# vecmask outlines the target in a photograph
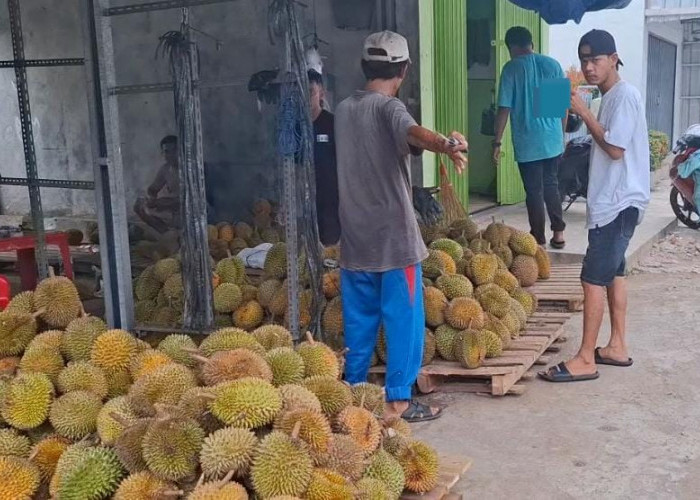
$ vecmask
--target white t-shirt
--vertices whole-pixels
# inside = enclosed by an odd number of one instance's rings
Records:
[[[587,203],[587,229],[602,227],[614,221],[620,212],[630,207],[636,207],[639,211],[639,223],[650,201],[650,157],[648,132],[644,108],[639,91],[626,81],[620,81],[602,97],[598,116],[598,120],[605,130],[605,141],[609,144],[625,150],[622,160],[614,160],[594,141],[591,149]]]

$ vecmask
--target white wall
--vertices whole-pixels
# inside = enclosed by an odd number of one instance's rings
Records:
[[[564,25],[555,25],[550,27],[550,35],[549,54],[560,62],[565,71],[571,66],[580,67],[577,52],[579,40],[584,34],[592,29],[603,29],[610,32],[615,37],[619,55],[625,64],[621,73],[623,78],[639,89],[645,99],[646,76],[645,69],[645,55],[646,37],[644,25],[645,20],[644,16],[645,4],[644,0],[633,0],[626,8],[617,10],[613,9],[596,12],[586,13],[579,25],[572,21]]]
[[[648,35],[650,34],[676,45],[677,49],[675,91],[674,112],[673,134],[672,143],[684,131],[680,130],[681,114],[681,101],[680,97],[682,92],[681,85],[682,55],[683,29],[680,21],[675,20],[666,22],[653,22],[647,23],[646,28],[647,34],[644,39],[645,40],[644,51],[644,60],[647,61],[648,47]],[[645,81],[647,71],[653,71],[653,62],[651,68],[645,64]]]

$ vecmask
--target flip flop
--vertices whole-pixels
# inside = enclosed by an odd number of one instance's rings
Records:
[[[555,249],[560,249],[558,250],[564,249],[566,245],[566,241],[555,241],[553,237],[550,241],[550,246]]]
[[[594,380],[599,378],[599,373],[589,374],[574,375],[570,373],[564,362],[562,362],[557,365],[550,367],[548,370],[539,372],[538,376],[549,382],[557,383],[561,383],[583,381]]]
[[[596,364],[601,365],[605,365],[621,367],[630,367],[633,363],[633,359],[629,357],[627,361],[620,361],[610,358],[606,358],[601,356],[599,352],[600,348],[595,348],[595,360]]]
[[[402,413],[401,417],[409,423],[413,423],[434,420],[440,417],[443,409],[438,409],[437,413],[432,413],[431,408],[428,406],[422,404],[415,400],[411,400],[409,403],[409,407]]]

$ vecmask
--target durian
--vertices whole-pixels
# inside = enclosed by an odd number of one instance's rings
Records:
[[[184,366],[175,363],[171,363],[162,366],[143,376],[132,385],[128,393],[132,407],[137,414],[143,416],[152,416],[156,414],[156,404],[177,405],[185,392],[197,386],[197,380],[191,370]]]
[[[322,453],[311,453],[316,466],[335,471],[351,481],[356,481],[361,478],[366,468],[367,464],[364,452],[352,437],[342,434],[333,434],[329,443],[327,451]]]
[[[160,479],[149,472],[145,471],[141,471],[129,476],[121,482],[113,498],[115,500],[158,500],[163,498],[179,496],[180,491],[176,488],[174,484]]]
[[[97,433],[102,443],[107,446],[112,446],[128,424],[130,424],[137,420],[137,416],[130,404],[128,396],[119,396],[106,402],[100,410],[97,417],[96,426]]]
[[[278,387],[287,384],[299,384],[303,380],[305,372],[305,366],[302,357],[290,347],[280,347],[269,351],[266,355],[265,358],[272,372],[272,384]]]
[[[366,455],[373,453],[378,447],[382,437],[381,428],[374,414],[365,409],[354,406],[348,406],[338,414],[335,421],[336,431],[343,434],[347,434],[354,439]]]
[[[296,430],[299,439],[303,440],[309,447],[312,451],[321,453],[327,451],[332,434],[331,427],[324,414],[319,411],[302,408],[280,414],[280,416],[275,420],[274,429],[291,435]]]
[[[244,378],[233,381],[221,383],[211,389],[213,397],[209,406],[211,413],[224,424],[249,429],[253,429],[267,425],[273,421],[282,408],[282,399],[279,390],[266,381],[252,378]]]
[[[0,356],[16,356],[23,352],[37,332],[37,324],[33,315],[29,314],[20,314],[4,311],[0,313]]]
[[[425,329],[424,337],[423,354],[421,364],[423,366],[430,364],[433,360],[435,356],[436,352],[436,342],[434,334],[428,329]]]
[[[538,246],[537,251],[535,255],[535,259],[537,263],[538,269],[538,278],[544,280],[548,280],[551,275],[551,262],[550,257],[547,251],[543,247]]]
[[[224,282],[215,289],[213,295],[213,302],[215,311],[223,314],[232,313],[241,306],[243,298],[241,290],[237,284]]]
[[[132,378],[135,381],[143,376],[153,372],[153,371],[162,366],[173,362],[163,351],[155,350],[149,348],[135,355],[130,364],[129,371]]]
[[[252,332],[253,337],[268,351],[276,348],[285,347],[293,347],[293,339],[291,333],[285,328],[279,325],[265,325],[258,328]]]
[[[490,358],[497,357],[501,355],[503,350],[503,345],[501,339],[498,334],[488,330],[482,330],[481,334],[484,338],[486,352],[485,354],[486,358]]]
[[[405,485],[408,490],[418,493],[425,493],[431,491],[437,485],[439,474],[439,464],[436,451],[426,444],[419,441],[413,441],[401,450],[397,457],[397,459],[404,471],[405,479]]]
[[[201,467],[205,477],[211,479],[221,479],[231,470],[236,477],[244,477],[248,472],[259,440],[251,430],[232,427],[226,427],[211,434],[204,439],[200,454]]]
[[[482,364],[486,354],[486,347],[484,337],[479,330],[472,329],[461,332],[455,339],[455,357],[464,367],[472,369],[477,368]]]
[[[200,352],[204,355],[208,357],[218,351],[231,350],[239,348],[245,348],[261,355],[265,355],[265,348],[249,333],[238,328],[223,328],[212,333],[203,340],[199,347]]]
[[[30,461],[37,467],[44,482],[48,482],[54,474],[58,461],[65,450],[71,445],[68,439],[55,435],[50,435],[37,442],[32,448],[30,454]]]
[[[449,300],[459,297],[471,297],[473,294],[473,285],[469,279],[459,274],[454,274],[450,275],[441,275],[436,281],[436,286],[445,296]]]
[[[37,467],[26,459],[16,457],[0,456],[0,500],[28,500],[34,497],[40,483],[40,473]]]
[[[469,276],[476,286],[493,282],[498,266],[498,259],[495,255],[487,254],[477,254],[469,261]]]
[[[459,335],[460,330],[455,329],[448,325],[442,325],[436,329],[435,333],[436,347],[439,356],[446,361],[455,361],[454,346],[454,339]]]
[[[77,289],[71,280],[62,276],[52,276],[40,282],[37,286],[34,292],[34,301],[37,311],[41,312],[41,317],[49,326],[57,328],[66,328],[68,324],[79,316],[83,308]]]
[[[57,466],[56,473],[60,478],[56,498],[78,498],[88,500],[98,500],[110,497],[116,490],[124,472],[114,451],[108,448],[100,447],[89,447],[79,451],[77,456],[72,457],[64,467],[61,466],[68,452],[64,452]]]
[[[34,291],[24,291],[14,296],[6,307],[5,311],[20,314],[33,314],[36,310],[34,302]]]
[[[297,348],[297,353],[302,357],[305,367],[305,377],[322,376],[336,378],[340,377],[340,366],[338,358],[331,348],[322,343],[314,341],[312,337],[308,334],[307,341],[300,344]]]
[[[52,404],[49,415],[49,419],[53,427],[59,435],[71,439],[78,440],[96,431],[97,419],[100,410],[102,406],[101,398],[93,393],[85,391],[74,391],[66,394],[60,397]]]
[[[431,327],[437,327],[445,323],[445,311],[448,305],[448,301],[444,293],[437,288],[429,287],[424,290],[424,305],[426,324]]]
[[[536,239],[532,234],[522,231],[514,230],[509,240],[509,245],[515,254],[520,255],[525,255],[533,257],[536,255],[538,244]]]
[[[135,338],[128,332],[123,330],[108,330],[97,337],[94,342],[92,347],[90,361],[104,371],[109,376],[111,372],[128,369],[132,358],[137,353],[137,346]]]
[[[382,448],[373,455],[365,473],[365,477],[376,479],[382,481],[387,487],[391,495],[391,499],[397,500],[403,491],[406,484],[406,478],[402,467],[398,461]]]
[[[470,328],[480,329],[483,328],[483,311],[481,306],[478,301],[468,298],[455,298],[448,306],[446,310],[446,319],[450,326],[459,330]]]
[[[272,383],[273,374],[269,366],[263,357],[248,349],[236,349],[234,350],[217,352],[209,358],[197,358],[203,363],[200,370],[202,379],[205,385],[213,386],[223,382],[231,381],[246,377],[258,378]]]
[[[304,444],[297,438],[278,431],[273,431],[264,438],[260,444],[251,469],[251,479],[255,490],[263,499],[281,495],[287,495],[300,496],[305,493],[311,481],[313,473],[313,462]],[[294,464],[293,468],[290,464]]]
[[[156,349],[164,353],[171,359],[190,368],[196,367],[197,362],[192,358],[191,351],[198,348],[190,336],[179,334],[172,334],[164,338],[159,344]]]
[[[237,308],[233,314],[233,322],[236,327],[248,331],[253,330],[260,326],[264,319],[264,311],[261,305],[256,300],[252,300]]]
[[[287,276],[287,266],[286,243],[277,243],[272,246],[268,252],[265,260],[264,267],[265,274],[270,278],[283,279]]]
[[[150,425],[143,438],[142,447],[143,458],[150,471],[159,478],[170,481],[179,481],[193,476],[197,470],[199,454],[206,434],[197,423],[191,419],[177,418],[168,418],[164,420],[157,418]]]
[[[0,456],[12,456],[20,458],[26,458],[29,456],[31,445],[29,438],[19,433],[14,429],[9,428],[7,429],[0,429]]]
[[[287,384],[279,387],[279,391],[282,398],[282,408],[281,413],[292,411],[298,409],[304,408],[320,412],[322,411],[321,404],[317,396],[311,391],[300,385]]]
[[[333,377],[325,376],[313,376],[304,380],[303,385],[317,396],[321,404],[322,409],[325,414],[330,417],[336,415],[348,406],[352,404],[352,395],[349,387],[342,382]]]
[[[517,278],[521,287],[526,288],[535,284],[539,276],[539,272],[537,262],[534,257],[532,257],[525,255],[517,255],[514,259],[510,269],[511,273]]]
[[[262,282],[258,288],[258,300],[261,305],[265,308],[269,308],[271,302],[275,294],[282,286],[282,282],[277,279],[273,278]]]
[[[520,288],[518,288],[511,293],[511,296],[515,299],[522,305],[529,317],[536,312],[538,305],[538,301],[536,295],[530,292]]]
[[[155,263],[153,270],[155,278],[161,283],[165,283],[169,278],[175,274],[180,273],[181,269],[180,261],[174,258],[167,258],[159,261]]]
[[[54,393],[53,385],[47,376],[41,373],[21,373],[14,378],[5,389],[0,406],[2,417],[6,422],[17,429],[26,430],[36,428],[45,422],[48,416]]]
[[[68,361],[86,361],[90,359],[91,352],[93,343],[98,336],[107,331],[107,325],[99,318],[92,316],[83,316],[72,321],[67,327],[61,339],[61,352]]]
[[[456,242],[450,239],[445,238],[441,238],[433,241],[429,246],[430,249],[443,251],[449,255],[455,262],[459,261],[463,257],[464,253],[463,248]]]
[[[385,406],[385,393],[383,387],[375,384],[367,383],[357,383],[350,387],[353,401],[352,404],[365,409],[371,412],[377,417],[379,418],[383,415]]]
[[[315,469],[312,478],[305,495],[308,500],[352,500],[355,498],[353,485],[344,477],[338,473],[327,469]]]
[[[82,390],[90,392],[103,399],[107,396],[109,386],[103,371],[87,361],[70,362],[58,375],[56,387],[59,393],[64,394],[69,392]]]
[[[58,350],[48,347],[37,347],[33,349],[25,351],[19,365],[20,372],[27,373],[42,373],[48,376],[52,383],[55,383],[58,375],[64,367],[63,359]]]

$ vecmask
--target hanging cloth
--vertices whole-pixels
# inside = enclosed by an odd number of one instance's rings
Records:
[[[578,24],[586,12],[598,11],[608,9],[622,9],[631,3],[631,0],[509,0],[514,4],[528,10],[533,10],[539,13],[544,20],[549,24],[564,24],[572,19]]]

